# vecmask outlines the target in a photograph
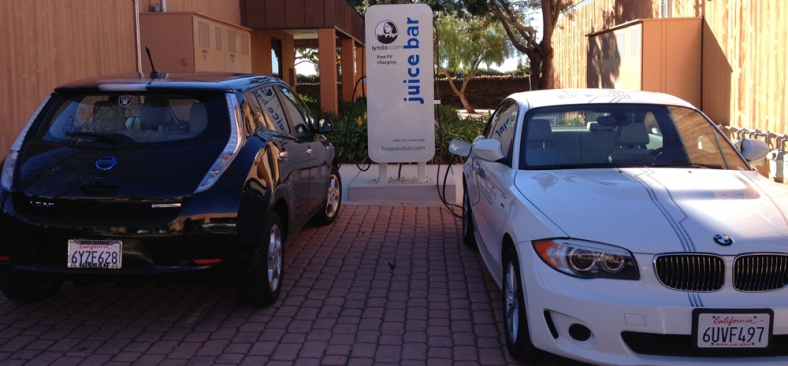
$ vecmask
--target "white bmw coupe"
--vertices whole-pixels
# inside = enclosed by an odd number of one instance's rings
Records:
[[[505,332],[509,352],[520,361],[534,360],[544,351],[586,362],[622,365],[645,364],[788,364],[788,188],[762,177],[748,165],[769,153],[765,142],[747,139],[734,146],[702,112],[683,100],[660,93],[591,89],[587,90],[549,90],[514,94],[503,101],[493,114],[483,134],[471,144],[454,140],[449,150],[467,158],[464,167],[463,232],[465,245],[478,248],[488,269],[502,288]]]

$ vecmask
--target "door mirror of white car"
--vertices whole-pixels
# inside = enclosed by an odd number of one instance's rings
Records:
[[[493,139],[483,139],[473,144],[473,151],[476,156],[483,160],[494,162],[498,161],[505,158],[505,156],[502,151],[500,141]]]
[[[448,149],[450,153],[463,157],[468,157],[470,153],[472,145],[464,141],[453,139],[450,144]]]
[[[769,151],[768,145],[764,142],[759,140],[750,139],[741,141],[740,150],[742,155],[746,160],[751,162],[759,160],[763,158],[768,155]]]

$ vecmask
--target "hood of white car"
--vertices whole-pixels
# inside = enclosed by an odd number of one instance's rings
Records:
[[[730,255],[753,252],[788,252],[788,188],[774,183],[754,172],[706,169],[627,168],[623,169],[584,169],[541,171],[521,171],[517,173],[515,185],[525,197],[568,235],[573,238],[617,245],[638,253],[691,252],[703,252]],[[734,241],[729,245],[722,245],[714,237],[718,235],[726,235]]]

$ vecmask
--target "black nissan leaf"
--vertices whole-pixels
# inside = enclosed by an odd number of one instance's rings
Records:
[[[83,80],[60,86],[42,102],[13,144],[3,164],[0,197],[0,289],[8,299],[19,302],[43,301],[57,293],[62,283],[126,282],[226,279],[236,286],[239,303],[264,307],[274,302],[281,292],[286,240],[311,220],[321,225],[335,221],[340,209],[342,188],[334,148],[323,136],[334,129],[329,119],[315,120],[297,94],[279,79],[256,75],[197,73],[172,75],[151,79],[139,73]]]

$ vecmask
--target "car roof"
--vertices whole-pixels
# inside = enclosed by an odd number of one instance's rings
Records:
[[[691,104],[681,99],[674,96],[662,93],[642,91],[631,91],[612,89],[550,89],[515,93],[508,97],[529,108],[567,105],[588,104],[600,104],[617,103],[671,105],[691,108],[696,109]]]
[[[194,73],[164,73],[161,78],[152,78],[148,75],[141,73],[134,73],[94,77],[75,81],[61,85],[55,88],[55,92],[71,92],[87,90],[118,91],[174,90],[225,91],[244,90],[268,82],[282,82],[278,78],[267,76],[248,74],[213,72],[198,72]]]

